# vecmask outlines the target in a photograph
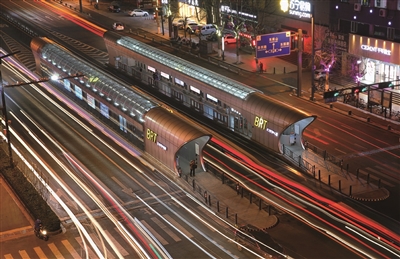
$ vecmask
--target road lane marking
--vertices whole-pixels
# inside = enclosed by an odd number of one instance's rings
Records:
[[[164,246],[169,244],[168,241],[167,241],[156,231],[145,221],[143,220],[139,221],[153,234],[158,241],[160,241],[160,243]]]
[[[81,259],[81,257],[75,250],[68,240],[62,240],[62,242],[65,247],[72,256],[72,258],[76,259],[77,258]],[[78,237],[79,239],[81,238],[79,237]]]
[[[40,247],[34,247],[34,250],[37,255],[38,255],[40,259],[47,259],[47,257],[43,251]]]
[[[57,259],[64,259],[64,258],[61,253],[58,249],[54,243],[50,243],[49,245],[48,243],[48,246]]]
[[[169,215],[166,214],[162,216],[165,218],[176,227],[188,237],[191,238],[193,238],[193,235],[188,231],[180,224],[173,219],[173,218]]]
[[[108,237],[112,242],[121,254],[123,256],[128,256],[129,254],[122,246],[119,242],[117,242],[115,238],[110,234],[108,230],[105,230],[105,232]],[[116,232],[120,233],[118,232],[120,231],[116,228],[114,228]]]
[[[154,217],[152,217],[151,220],[155,223],[165,232],[171,237],[173,238],[175,242],[178,242],[182,240],[174,233],[174,232],[170,230],[170,228],[163,224],[158,218]]]

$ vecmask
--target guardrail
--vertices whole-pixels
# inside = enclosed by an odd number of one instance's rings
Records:
[[[197,182],[195,178],[192,178],[187,175],[182,175],[182,179],[183,179],[191,186],[197,197],[201,200],[203,200],[206,205],[220,216],[228,220],[234,224],[238,226],[243,225],[247,223],[240,219],[239,213],[230,208],[216,197],[212,195],[212,191],[208,190],[199,184]],[[250,204],[257,206],[259,210],[264,210],[270,215],[277,214],[279,211],[260,197],[255,194],[249,189],[242,185],[230,175],[220,171],[220,170],[210,164],[206,163],[206,171],[221,181],[221,184],[225,185],[229,187],[239,195],[243,198],[248,199]]]

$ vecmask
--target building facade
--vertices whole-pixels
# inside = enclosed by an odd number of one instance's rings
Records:
[[[331,1],[331,29],[338,32],[349,35],[348,40],[348,52],[342,58],[342,72],[356,68],[361,72],[361,81],[368,84],[398,80],[400,77],[400,0],[368,0],[338,1]]]

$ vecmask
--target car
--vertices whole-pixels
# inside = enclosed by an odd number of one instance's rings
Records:
[[[216,33],[218,31],[218,27],[216,25],[212,24],[207,24],[203,26],[200,31],[201,35],[207,35]]]
[[[113,27],[113,29],[118,31],[122,31],[124,30],[124,26],[123,23],[119,22],[114,22]]]
[[[129,16],[134,17],[145,17],[149,15],[150,14],[146,11],[139,9],[135,9],[131,11],[128,14]]]
[[[317,69],[319,70],[315,70],[314,73],[314,80],[315,80],[319,81],[324,80],[326,79],[327,71],[323,69]]]
[[[232,43],[236,43],[237,42],[237,38],[235,36],[228,34],[226,35],[224,35],[224,41],[225,45],[228,44]]]
[[[122,10],[121,9],[119,6],[115,5],[110,5],[108,8],[109,11],[112,12],[118,13]]]
[[[190,23],[189,21],[186,25],[186,29],[185,29],[188,33],[192,34],[196,33],[196,30],[197,32],[199,28],[199,24],[195,22],[190,21]]]
[[[257,253],[258,254],[263,256],[263,258],[282,258],[285,252],[282,246],[273,239],[269,234],[269,233],[264,230],[259,229],[256,227],[249,224],[239,227],[239,231],[235,231],[235,240],[238,244],[237,247],[239,251],[242,251],[243,247],[244,246]]]
[[[178,28],[179,29],[183,29],[184,27],[185,22],[186,24],[196,22],[188,18],[176,18],[178,19],[174,19],[172,24],[174,25],[172,26],[177,26]]]

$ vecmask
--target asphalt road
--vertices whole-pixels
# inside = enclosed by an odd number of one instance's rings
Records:
[[[389,153],[385,152],[375,152],[374,150],[384,150],[392,147],[396,136],[389,134],[382,136],[382,132],[373,127],[367,128],[363,125],[358,125],[352,120],[346,121],[343,117],[325,110],[321,111],[316,111],[314,106],[308,106],[301,102],[298,104],[292,104],[305,109],[309,109],[315,114],[316,112],[323,121],[319,124],[312,127],[307,132],[311,138],[316,139],[330,152],[338,154],[344,153],[360,159],[359,163],[365,168],[371,168],[380,172],[377,168],[384,166],[384,171],[397,173],[398,167],[393,166],[393,157],[397,156],[398,149],[391,149]],[[105,51],[102,39],[94,36],[87,37],[88,32],[77,26],[72,26],[71,23],[56,16],[52,17],[44,12],[36,16],[38,21],[46,28],[47,32],[52,31],[60,38],[65,40],[75,47],[78,46],[83,51],[90,46],[100,50]],[[46,127],[57,128],[52,132],[56,136],[68,136],[68,141],[66,140],[65,146],[74,146],[76,142],[75,135],[70,132],[65,132],[61,131],[63,125],[57,125],[54,120],[44,120],[38,117],[37,121],[44,121],[50,124]],[[265,87],[264,91],[274,94],[283,100],[293,101],[289,94],[276,94],[276,89],[279,93],[284,88],[274,85],[270,87],[264,86],[268,83],[263,83],[260,88]],[[388,183],[392,184],[396,176],[385,175],[383,175]],[[94,171],[98,170],[97,165],[87,164],[86,166]],[[15,30],[10,30],[10,34],[15,33],[15,38],[21,38],[21,35]],[[366,159],[366,150],[374,155],[373,159]],[[88,156],[87,152],[76,153],[80,157]],[[100,58],[105,58],[100,51],[99,54],[91,54]],[[105,180],[111,176],[106,174],[99,174]],[[257,86],[258,82],[246,79],[254,86]],[[125,199],[130,198],[125,193],[119,192]],[[105,167],[108,173],[111,169],[105,165],[101,165],[100,168]],[[84,150],[82,146],[78,146],[77,150]],[[105,23],[114,20],[112,19],[102,21]],[[17,91],[16,101],[21,92]],[[25,103],[22,99],[17,103]],[[337,136],[340,136],[340,140],[336,140]],[[85,157],[89,160],[94,157]],[[388,187],[397,188],[397,185]],[[75,43],[73,39],[80,41]],[[67,38],[61,34],[67,35]],[[27,5],[32,6],[29,2]],[[36,8],[37,12],[41,11]],[[57,132],[64,132],[62,134]],[[372,137],[379,136],[379,138]],[[395,152],[393,156],[392,152]],[[116,187],[114,182],[114,188]]]

